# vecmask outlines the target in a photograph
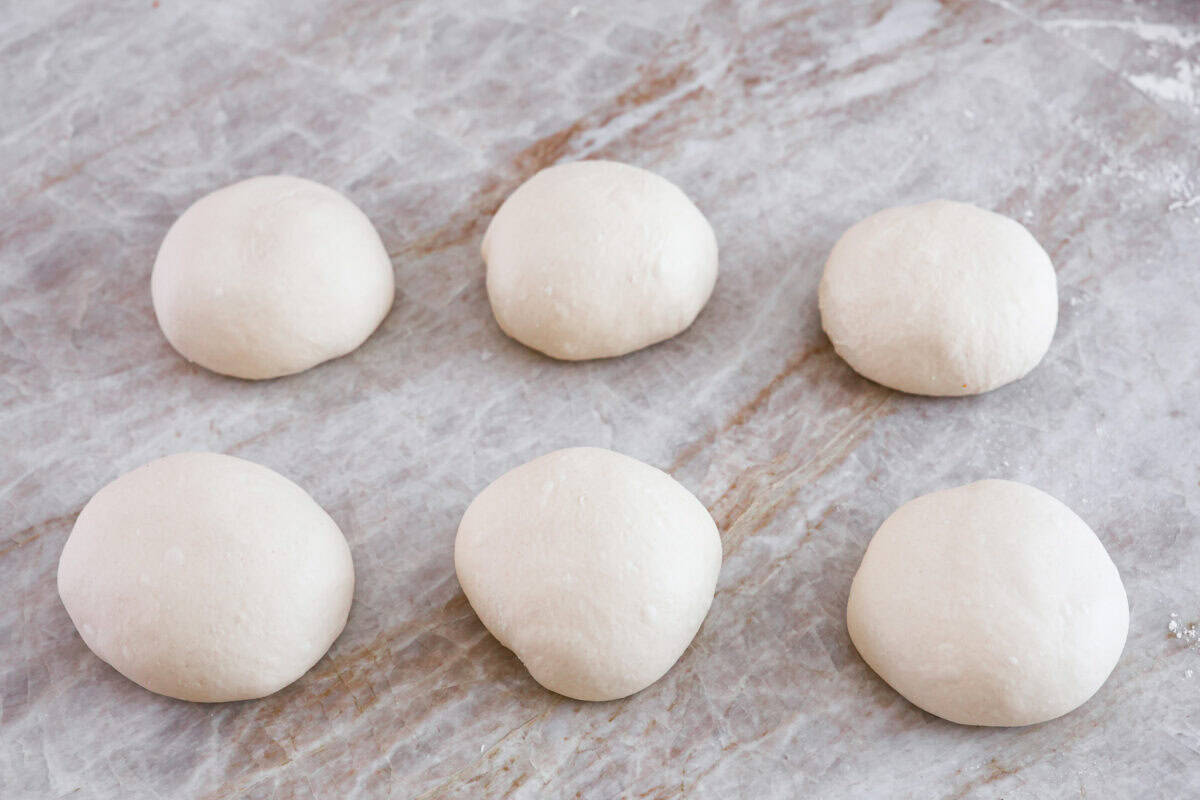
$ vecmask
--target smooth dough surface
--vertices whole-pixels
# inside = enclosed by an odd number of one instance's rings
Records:
[[[170,228],[161,246],[152,273],[152,300],[160,326],[171,345],[185,358],[218,373],[249,379],[266,379],[298,372],[356,349],[384,319],[394,298],[394,277],[389,257],[372,223],[348,198],[328,187],[302,178],[278,175],[251,178],[213,192],[190,206]]]
[[[270,469],[241,459],[212,453],[182,453],[155,460],[120,477],[100,490],[83,508],[61,555],[57,583],[64,606],[89,649],[124,675],[152,692],[186,700],[212,702],[251,699],[271,694],[296,680],[320,659],[344,627],[353,597],[354,574],[349,547],[337,525],[303,489]]]
[[[571,448],[550,453],[505,473],[477,496],[464,514],[454,546],[457,576],[471,605],[490,632],[517,655],[537,682],[551,690],[576,699],[599,701],[628,696],[652,684],[670,669],[693,639],[711,604],[721,561],[721,541],[714,522],[702,504],[670,476],[635,459],[601,448]]]
[[[847,615],[850,637],[868,665],[909,701],[935,715],[964,725],[1019,726],[1051,720],[1080,706],[1097,691],[1114,668],[1125,644],[1129,618],[1127,598],[1118,571],[1094,532],[1064,504],[1032,486],[1004,480],[988,480],[928,494],[904,504],[885,521],[871,541],[851,587]]]
[[[487,270],[487,291],[496,320],[505,333],[532,348],[559,359],[574,360],[619,356],[674,336],[690,326],[711,295],[716,278],[718,257],[716,237],[706,218],[676,185],[647,170],[612,161],[590,160],[553,166],[537,173],[509,196],[491,221],[481,247]]]
[[[968,395],[985,392],[1021,378],[1038,364],[1050,346],[1057,322],[1058,305],[1055,272],[1048,256],[1029,232],[1014,220],[968,204],[940,200],[881,211],[850,227],[836,243],[826,263],[818,294],[822,323],[838,354],[858,373],[881,384],[909,393],[940,396]]]

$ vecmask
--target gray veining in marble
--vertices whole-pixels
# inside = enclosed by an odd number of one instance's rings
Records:
[[[1102,0],[878,0],[871,2],[446,2],[102,3],[70,1],[0,5],[0,453],[0,796],[7,798],[399,798],[1188,797],[1200,786],[1200,647],[1167,631],[1200,620],[1200,3]],[[260,461],[305,486],[342,526],[355,552],[359,586],[347,629],[325,659],[292,687],[261,701],[205,707],[154,696],[122,678],[85,649],[55,595],[56,560],[77,512],[97,488],[140,463],[182,449],[211,449]],[[1129,643],[1112,677],[1091,702],[1064,718],[1028,729],[975,729],[949,724],[913,708],[870,672],[850,645],[842,618],[850,579],[871,533],[894,507],[919,493],[991,475],[1032,482],[1074,507],[1106,543],[1126,582],[1132,609]],[[667,469],[708,505],[722,530],[726,557],[713,609],[693,645],[664,680],[626,701],[586,705],[544,692],[474,618],[452,575],[452,541],[461,510],[496,475],[544,451],[577,443],[612,447]],[[247,175],[273,172],[297,173],[346,191],[376,223],[396,265],[397,304],[378,332],[357,353],[296,376],[260,384],[228,379],[184,363],[159,335],[149,298],[149,268],[167,226],[197,196]],[[1061,287],[1060,325],[1047,359],[1026,380],[978,398],[939,400],[900,395],[860,379],[834,356],[820,329],[814,293],[825,253],[844,228],[877,208],[941,196],[971,201],[1021,219],[1052,254]],[[543,165],[592,155],[631,161],[679,183],[712,220],[721,244],[721,274],[711,304],[685,335],[622,359],[558,364],[503,337],[489,314],[477,244],[502,197]]]

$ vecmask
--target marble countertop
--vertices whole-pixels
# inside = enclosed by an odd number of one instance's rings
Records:
[[[451,2],[98,3],[8,4],[0,31],[0,194],[0,586],[0,796],[7,798],[513,798],[1186,797],[1200,781],[1200,644],[1169,632],[1200,619],[1200,3],[1102,0],[904,0],[868,2]],[[56,561],[80,507],[108,480],[151,459],[190,448],[232,453],[270,466],[307,488],[341,525],[354,551],[359,582],[347,629],[324,659],[296,684],[262,701],[200,706],[152,695],[124,679],[85,649],[55,594]],[[948,724],[909,705],[863,665],[842,621],[850,580],[872,532],[892,509],[920,493],[985,477],[1025,480],[1064,500],[1096,530],[1120,569],[1132,604],[1128,645],[1110,681],[1076,713],[1029,729],[978,729]],[[606,445],[668,470],[712,510],[726,553],[714,606],[693,644],[666,678],[625,701],[587,705],[543,691],[476,620],[453,577],[452,544],[460,514],[479,489],[507,469],[555,447]],[[248,175],[277,172],[300,174],[345,191],[377,225],[396,266],[397,304],[381,328],[354,354],[293,377],[258,384],[225,378],[184,363],[159,334],[148,295],[151,261],[170,222],[199,195]],[[967,200],[1022,220],[1052,255],[1060,281],[1060,325],[1046,360],[1027,379],[981,397],[944,400],[905,396],[860,379],[834,355],[820,328],[815,292],[824,256],[845,227],[881,207],[938,197]],[[543,165],[585,157],[609,157],[655,170],[682,186],[715,225],[722,270],[710,305],[686,334],[625,358],[582,364],[553,362],[504,337],[489,314],[478,247],[485,225],[503,197]]]

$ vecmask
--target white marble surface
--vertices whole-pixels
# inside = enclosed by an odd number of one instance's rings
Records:
[[[1200,3],[1063,0],[592,3],[582,2],[106,3],[7,3],[0,15],[0,193],[0,586],[0,796],[7,798],[688,797],[1187,797],[1200,785],[1200,650],[1167,626],[1200,621],[1200,263]],[[305,486],[346,531],[360,578],[348,627],[324,660],[295,685],[263,701],[203,707],[151,695],[125,680],[85,650],[56,597],[56,559],[79,509],[100,485],[157,455],[206,448],[261,461]],[[947,724],[908,705],[868,670],[849,644],[842,617],[850,579],[871,533],[894,507],[918,493],[990,475],[1028,481],[1064,500],[1094,526],[1122,571],[1133,611],[1128,645],[1111,679],[1088,705],[1061,719],[1028,729],[975,729]],[[713,510],[727,554],[713,608],[693,646],[664,680],[626,701],[587,705],[544,692],[482,628],[459,592],[450,560],[457,519],[475,493],[505,469],[555,447],[585,443],[612,447],[668,469]],[[355,354],[294,377],[259,384],[224,378],[185,364],[158,333],[148,296],[150,264],[168,225],[196,196],[249,174],[298,173],[345,190],[377,224],[396,265],[398,302],[380,330]],[[845,227],[876,208],[939,196],[972,201],[1022,219],[1051,253],[1061,282],[1061,323],[1046,361],[1024,381],[979,398],[936,400],[900,395],[860,379],[835,357],[820,330],[814,292],[826,251]],[[722,271],[712,303],[686,335],[623,359],[583,364],[554,363],[504,338],[489,315],[477,244],[499,200],[543,164],[588,156],[614,157],[658,171],[681,185],[710,217],[720,239]]]

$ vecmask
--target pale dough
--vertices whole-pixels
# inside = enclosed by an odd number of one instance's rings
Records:
[[[303,489],[268,468],[238,458],[211,453],[183,453],[157,459],[118,478],[100,490],[83,508],[60,557],[57,582],[63,604],[88,648],[128,678],[154,692],[185,700],[213,702],[259,698],[294,682],[318,661],[343,629],[352,601],[354,574],[349,547],[337,525]]]
[[[666,474],[635,459],[601,448],[572,448],[549,453],[502,475],[475,498],[463,516],[455,543],[455,567],[465,594],[486,627],[503,645],[514,651],[535,679],[546,688],[572,698],[597,701],[621,698],[649,686],[669,670],[693,639],[713,599],[722,553],[719,533],[705,508],[690,492]]]
[[[1050,259],[1030,233],[1014,220],[967,204],[941,200],[880,211],[849,228],[836,243],[827,261],[818,293],[822,324],[839,355],[862,376],[895,389],[922,395],[967,395],[989,391],[1024,376],[1038,364],[1049,347],[1057,322],[1056,276]]]
[[[152,273],[152,299],[159,324],[170,344],[186,358],[216,372],[247,379],[266,379],[298,372],[356,349],[384,319],[394,300],[394,277],[389,257],[372,223],[349,199],[327,186],[292,176],[261,176],[236,183],[205,196],[188,208],[170,228],[161,246]]]
[[[576,360],[619,356],[669,338],[689,327],[711,295],[717,273],[717,241],[707,219],[678,187],[654,173],[618,162],[591,160],[553,166],[537,173],[508,197],[489,225],[481,248],[487,268],[487,290],[496,320],[503,331],[523,344],[559,359]]]
[[[925,495],[904,504],[884,522],[872,539],[851,587],[846,617],[851,639],[867,663],[888,683],[916,706],[953,722],[972,725],[1017,726],[1038,723],[1063,715],[1084,703],[1100,688],[1116,664],[1126,641],[1129,618],[1127,597],[1117,570],[1097,536],[1075,513],[1050,495],[1022,483],[988,480]]]

